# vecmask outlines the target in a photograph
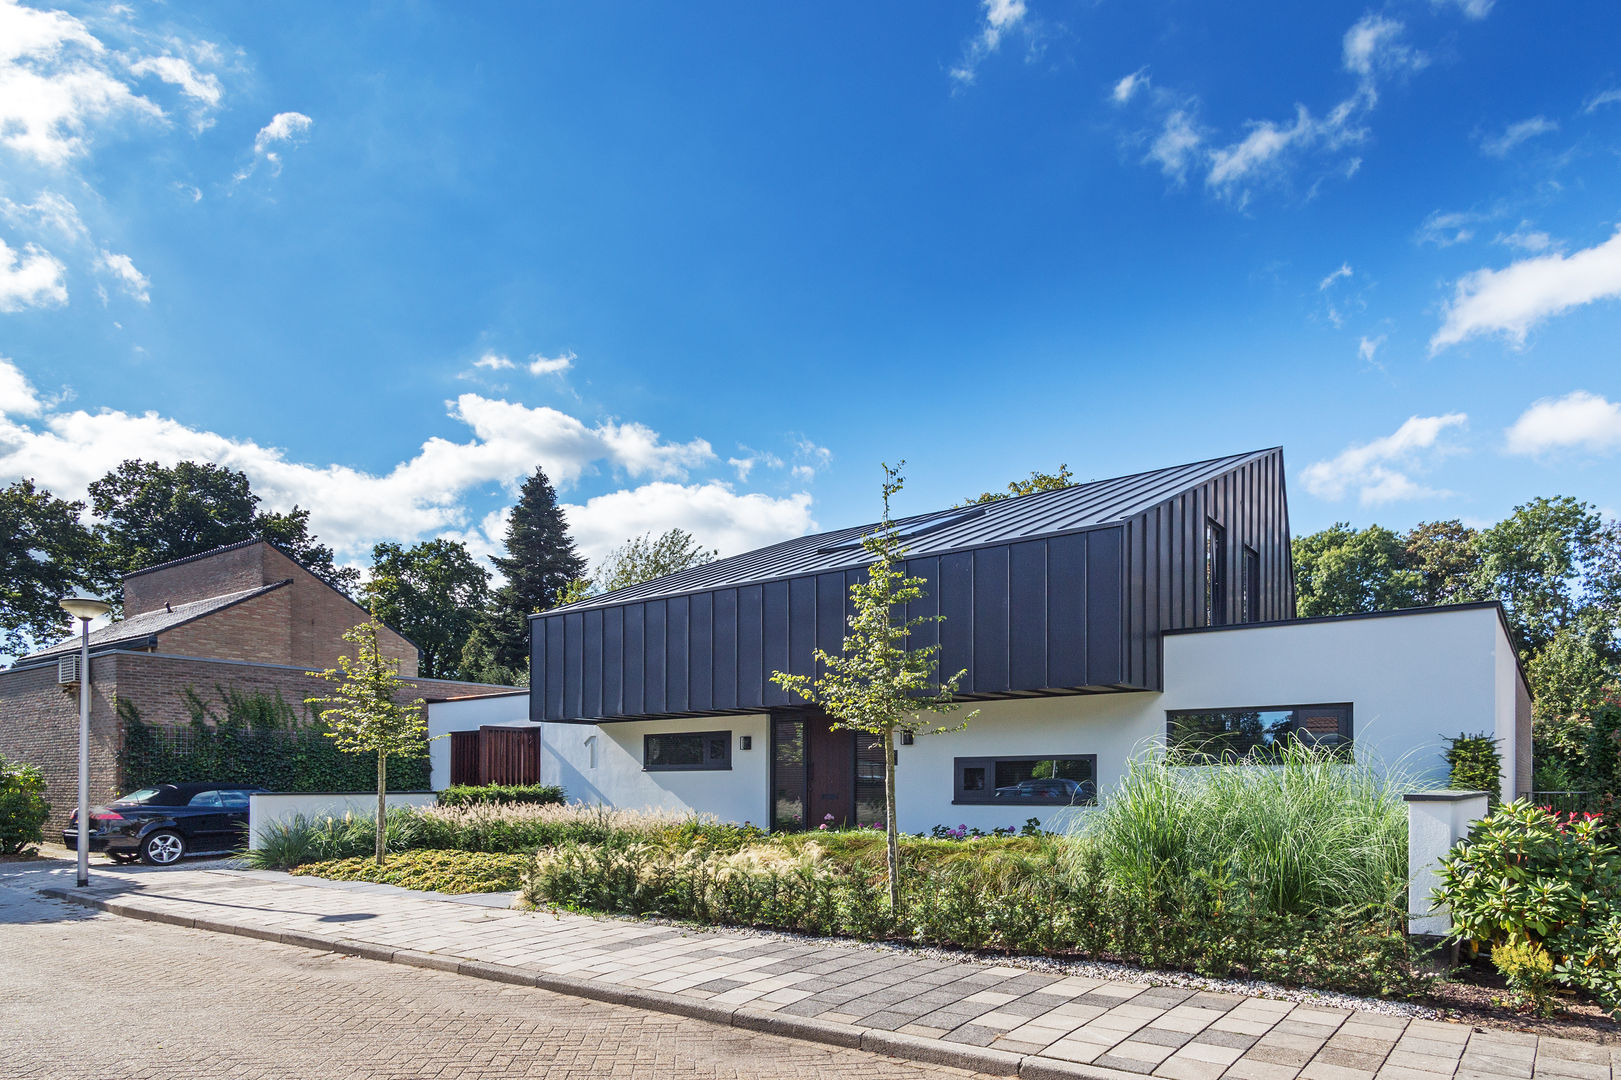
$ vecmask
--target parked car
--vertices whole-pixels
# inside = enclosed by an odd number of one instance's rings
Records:
[[[105,853],[118,862],[132,862],[138,859],[150,865],[170,866],[186,855],[229,853],[244,848],[247,834],[250,794],[265,789],[213,782],[156,785],[123,795],[104,806],[91,808],[90,850]],[[64,846],[74,850],[78,841],[78,816],[76,810],[62,835]]]

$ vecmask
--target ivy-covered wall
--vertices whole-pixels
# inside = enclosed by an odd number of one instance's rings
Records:
[[[124,792],[155,784],[206,780],[257,786],[273,791],[376,791],[376,763],[374,755],[338,752],[323,723],[306,707],[297,709],[275,693],[248,693],[216,686],[216,701],[207,701],[189,687],[180,693],[191,722],[184,725],[146,723],[131,700],[121,699],[117,708],[125,731],[119,756],[120,786]],[[388,766],[388,785],[391,790],[427,789],[430,778],[426,743],[418,756],[391,756]]]

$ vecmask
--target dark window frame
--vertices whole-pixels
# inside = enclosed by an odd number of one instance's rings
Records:
[[[1207,518],[1205,534],[1205,603],[1206,625],[1214,626],[1228,625],[1227,601],[1228,582],[1227,565],[1227,540],[1225,528],[1213,518]]]
[[[1166,710],[1166,746],[1176,749],[1175,736],[1176,721],[1178,717],[1214,714],[1285,712],[1299,713],[1304,710],[1342,710],[1340,734],[1345,741],[1334,750],[1342,752],[1348,762],[1354,756],[1355,736],[1354,703],[1346,701],[1257,706],[1240,706]],[[1203,764],[1268,764],[1265,760],[1256,758],[1252,750],[1241,757],[1225,760],[1207,752],[1186,749],[1182,751],[1202,760]],[[1293,717],[1290,723],[1298,723],[1298,717]]]
[[[728,771],[732,770],[732,730],[715,730],[648,733],[644,734],[642,766],[643,772]],[[667,738],[692,738],[693,736],[704,740],[704,762],[692,764],[651,764],[651,744],[653,740]],[[710,753],[715,740],[719,740],[725,750],[719,763]]]
[[[1241,554],[1241,605],[1240,618],[1244,623],[1261,622],[1260,611],[1260,557],[1256,549],[1244,543]]]
[[[957,757],[953,759],[953,805],[1028,806],[1096,806],[1098,798],[1097,754],[1051,753],[1031,755],[1008,755]],[[1089,798],[1079,802],[1055,798],[995,798],[994,774],[996,765],[1001,762],[1036,762],[1040,761],[1083,761],[1089,764],[1091,772],[1091,790]],[[986,768],[992,778],[982,794],[963,789],[963,776],[965,768]]]

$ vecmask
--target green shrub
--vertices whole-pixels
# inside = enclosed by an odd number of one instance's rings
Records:
[[[518,888],[531,859],[526,856],[447,850],[413,850],[389,856],[381,867],[370,857],[354,857],[337,860],[308,863],[291,870],[293,874],[343,880],[390,884],[412,889],[456,894],[510,891]]]
[[[274,791],[376,791],[376,758],[340,752],[321,721],[287,703],[279,694],[244,693],[229,687],[217,687],[218,702],[213,705],[189,688],[180,693],[191,722],[181,726],[149,724],[142,720],[138,709],[127,699],[119,700],[118,711],[126,732],[117,757],[124,791],[157,784],[207,780],[258,786]],[[425,743],[420,754],[391,756],[387,766],[392,790],[425,789],[430,775]]]
[[[1448,739],[1448,750],[1444,756],[1449,768],[1448,788],[1455,790],[1482,791],[1488,793],[1489,804],[1493,809],[1499,804],[1502,766],[1498,748],[1498,740],[1485,735],[1460,735]]]
[[[1553,959],[1546,949],[1534,942],[1511,940],[1492,949],[1491,960],[1505,979],[1510,990],[1521,1001],[1540,1015],[1549,1015],[1552,1011],[1555,984]]]
[[[491,784],[487,785],[454,785],[441,790],[436,798],[440,806],[464,806],[478,804],[528,804],[543,805],[562,804],[565,800],[563,788],[553,785],[512,785]]]
[[[30,851],[33,846],[43,841],[43,827],[49,816],[50,808],[44,798],[45,782],[37,767],[19,762],[9,762],[0,756],[0,857],[16,857]]]
[[[284,821],[273,821],[261,827],[256,846],[243,853],[246,862],[255,869],[289,869],[307,863],[349,858],[373,853],[375,849],[375,815],[350,813],[340,817],[329,816],[310,818],[300,815]],[[386,851],[394,853],[426,847],[422,839],[426,831],[420,813],[413,808],[401,807],[388,810],[385,821]]]
[[[1517,799],[1481,820],[1442,863],[1433,901],[1451,909],[1451,937],[1496,946],[1512,943],[1540,945],[1553,955],[1556,976],[1566,984],[1585,989],[1612,1011],[1621,1012],[1621,855],[1607,839],[1595,814],[1561,814]]]

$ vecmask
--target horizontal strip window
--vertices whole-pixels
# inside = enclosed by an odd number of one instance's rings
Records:
[[[1288,744],[1330,750],[1349,759],[1353,743],[1352,707],[1348,702],[1338,704],[1167,711],[1167,732],[1170,748],[1197,763],[1263,762]]]
[[[731,770],[731,731],[712,731],[694,733],[648,734],[644,736],[644,771],[678,771]]]
[[[1043,755],[991,758],[954,758],[954,803],[997,805],[1095,805],[1097,797],[1096,755]]]

